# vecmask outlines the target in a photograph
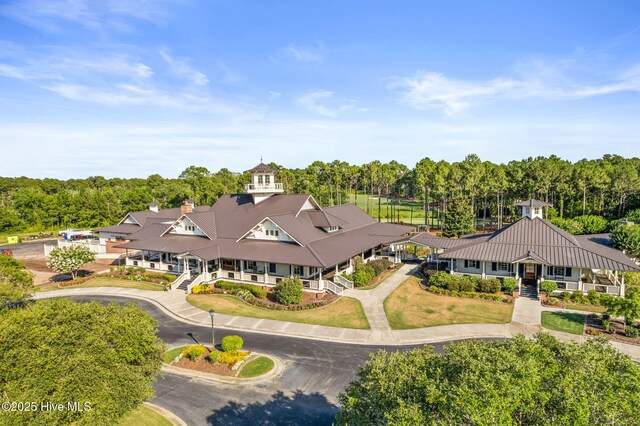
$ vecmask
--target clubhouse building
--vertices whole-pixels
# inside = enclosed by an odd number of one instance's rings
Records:
[[[537,200],[529,200],[515,204],[521,209],[522,215],[521,219],[491,234],[476,234],[455,239],[438,237],[424,233],[417,234],[400,244],[414,244],[431,248],[430,260],[436,263],[444,263],[446,270],[459,275],[471,275],[484,278],[496,278],[513,277],[517,279],[519,290],[524,286],[533,286],[539,292],[541,281],[552,280],[558,283],[558,291],[584,291],[595,290],[602,293],[625,296],[624,271],[640,271],[637,264],[620,251],[614,248],[608,234],[590,235],[572,235],[543,219],[542,210],[550,204]]]
[[[213,206],[196,206],[193,200],[186,200],[181,207],[159,210],[157,203],[151,203],[148,210],[128,213],[117,225],[97,229],[101,246],[112,252],[124,252],[126,265],[161,272],[173,273],[178,276],[172,287],[187,290],[200,283],[218,279],[247,282],[262,285],[275,285],[284,277],[299,276],[308,290],[330,291],[341,295],[344,289],[353,287],[353,283],[340,276],[344,272],[352,272],[355,256],[369,261],[387,250],[391,242],[407,238],[413,227],[378,222],[354,205],[348,204],[323,208],[308,194],[283,194],[283,186],[274,179],[275,170],[262,163],[250,170],[253,180],[246,185],[244,194],[223,195]]]

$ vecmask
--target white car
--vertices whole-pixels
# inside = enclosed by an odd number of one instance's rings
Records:
[[[79,231],[79,229],[71,228],[63,230],[59,231],[58,230],[58,235],[60,236],[77,231]]]

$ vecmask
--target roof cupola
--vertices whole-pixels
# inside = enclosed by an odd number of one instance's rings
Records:
[[[275,194],[283,192],[283,184],[275,182],[275,175],[276,169],[261,162],[261,163],[252,169],[248,170],[252,175],[250,183],[245,185],[245,192],[252,195],[253,197],[254,204],[257,204]]]
[[[538,218],[543,219],[543,207],[551,207],[551,204],[538,200],[534,199],[530,199],[525,201],[519,202],[513,205],[521,208],[521,218],[528,217],[531,219]]]

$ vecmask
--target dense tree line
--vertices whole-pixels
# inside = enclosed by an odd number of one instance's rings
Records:
[[[549,202],[555,207],[548,211],[548,217],[564,219],[588,215],[602,216],[608,220],[624,217],[628,211],[640,207],[640,159],[610,155],[594,160],[585,159],[572,163],[555,156],[530,158],[498,165],[471,154],[462,161],[452,163],[422,158],[412,169],[395,161],[387,163],[375,161],[360,166],[337,160],[329,163],[316,161],[305,168],[290,169],[279,167],[277,181],[282,182],[286,193],[311,193],[322,205],[334,205],[353,201],[371,194],[377,197],[377,207],[367,207],[371,216],[397,218],[391,205],[382,205],[381,198],[421,200],[429,217],[444,219],[449,205],[466,206],[475,218],[502,223],[515,213],[512,203],[533,197]],[[157,201],[163,208],[177,206],[188,196],[201,205],[214,203],[221,194],[240,192],[251,176],[247,173],[234,173],[225,168],[213,173],[204,167],[190,166],[176,178],[164,178],[157,173],[146,178],[122,179],[106,179],[100,176],[70,180],[18,178],[0,178],[0,233],[71,226],[90,227],[113,224],[129,211],[145,209],[148,202]]]

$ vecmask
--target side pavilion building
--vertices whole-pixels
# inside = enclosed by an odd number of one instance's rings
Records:
[[[387,248],[390,243],[406,236],[414,228],[400,225],[377,222],[356,206],[351,204],[322,208],[310,194],[283,194],[282,184],[275,182],[274,169],[262,163],[250,170],[253,180],[246,185],[244,194],[223,195],[213,206],[196,206],[193,200],[186,200],[180,208],[158,210],[157,203],[152,203],[147,211],[130,212],[116,225],[98,229],[101,244],[125,250],[126,265],[156,271],[174,273],[178,276],[172,288],[188,289],[199,283],[219,279],[240,281],[269,286],[277,284],[283,277],[299,276],[308,289],[342,294],[343,289],[352,287],[352,283],[340,276],[342,272],[350,272],[354,265],[354,257],[360,257],[366,261],[374,258]]]
[[[515,204],[523,211],[521,219],[493,233],[466,236],[459,238],[443,238],[424,233],[417,234],[399,244],[414,244],[432,248],[431,259],[437,262],[446,262],[446,269],[453,274],[478,276],[484,278],[515,277],[520,290],[524,285],[535,286],[536,291],[540,291],[540,283],[545,280],[557,281],[559,291],[584,291],[595,290],[602,293],[625,296],[624,271],[640,271],[637,264],[620,251],[614,248],[610,238],[607,234],[591,235],[572,235],[543,219],[542,212],[547,203],[537,200],[529,200]]]

